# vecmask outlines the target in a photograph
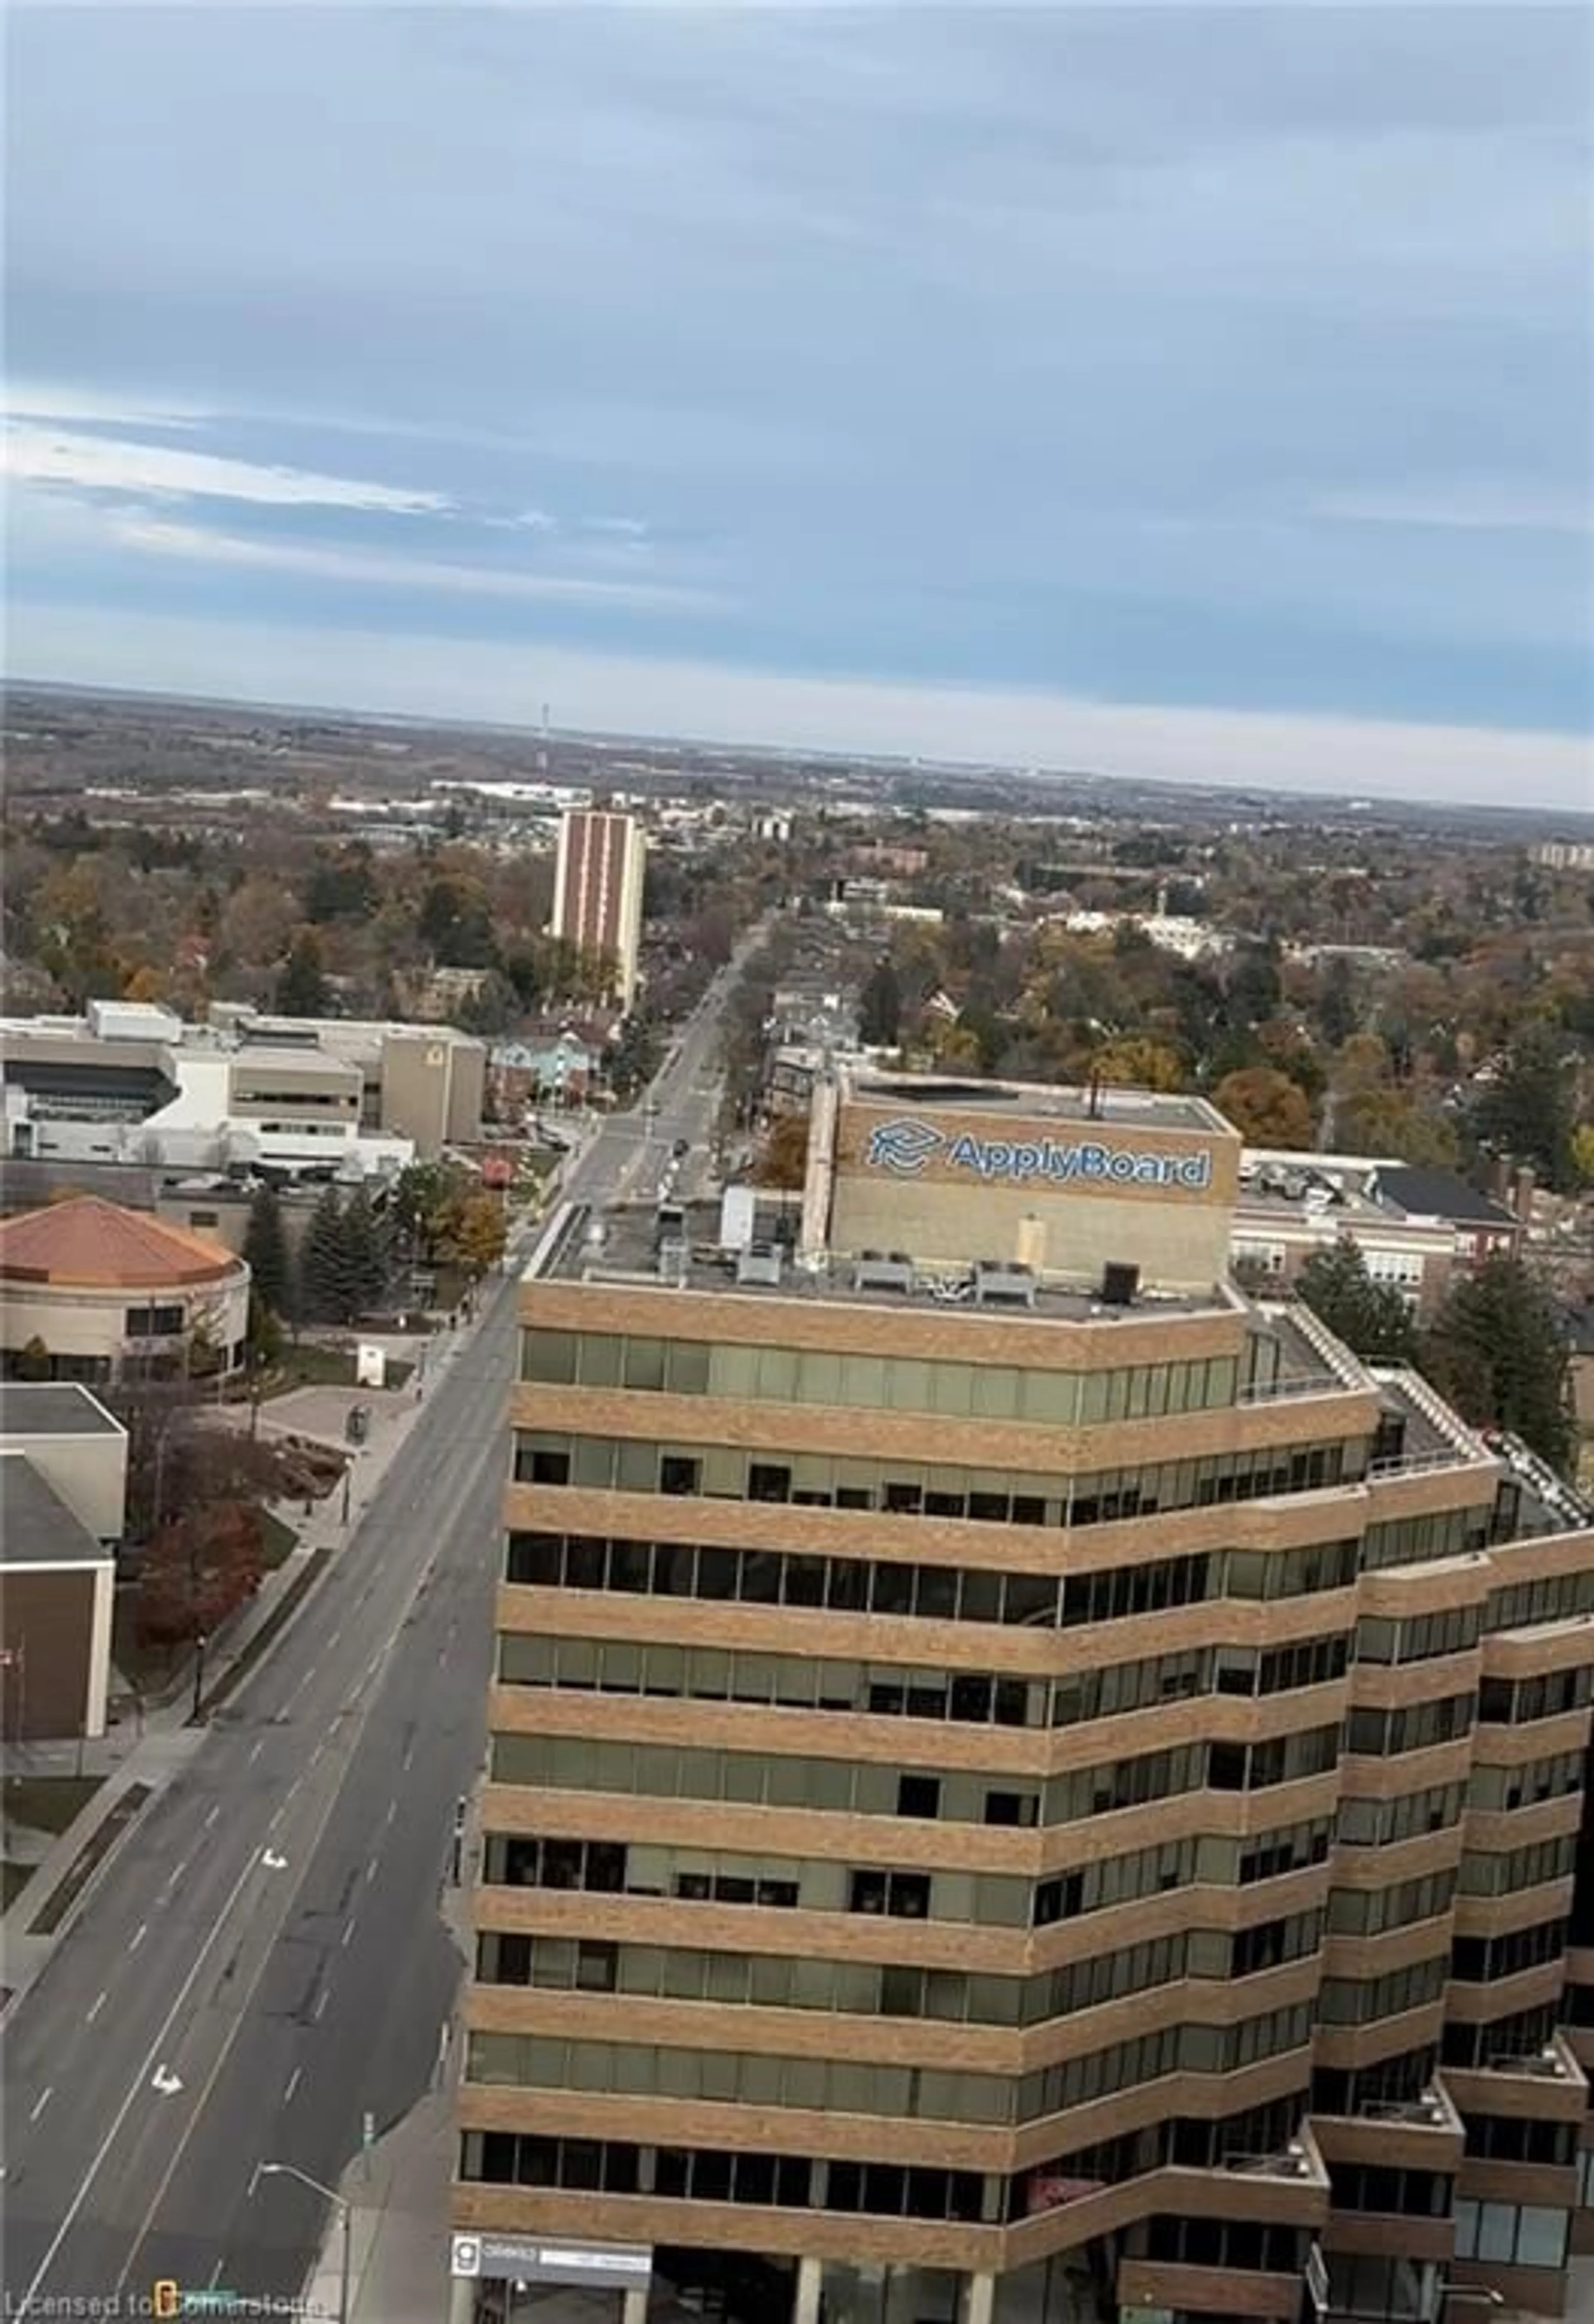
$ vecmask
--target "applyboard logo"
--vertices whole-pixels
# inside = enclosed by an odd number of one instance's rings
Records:
[[[1147,1185],[1177,1191],[1202,1192],[1212,1185],[1212,1156],[1209,1148],[1178,1154],[1155,1153],[1107,1146],[1094,1139],[1068,1144],[1047,1138],[1019,1142],[960,1133],[957,1137],[922,1120],[897,1119],[872,1129],[865,1155],[866,1167],[906,1176],[917,1176],[937,1156],[946,1169],[967,1172],[987,1182]]]
[[[917,1120],[898,1119],[875,1127],[871,1132],[867,1154],[867,1166],[903,1176],[914,1176],[921,1172],[932,1157],[946,1144],[945,1133]]]

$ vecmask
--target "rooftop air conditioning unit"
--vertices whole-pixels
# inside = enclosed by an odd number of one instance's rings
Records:
[[[1035,1306],[1037,1286],[1034,1270],[1026,1264],[998,1259],[977,1260],[973,1269],[974,1299],[979,1305]]]
[[[779,1286],[782,1274],[782,1255],[779,1248],[769,1242],[753,1242],[737,1255],[736,1281],[742,1285]]]
[[[859,1254],[852,1269],[852,1282],[854,1289],[908,1293],[912,1290],[914,1277],[912,1261],[902,1254],[867,1250]]]

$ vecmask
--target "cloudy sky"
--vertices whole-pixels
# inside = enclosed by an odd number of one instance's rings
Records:
[[[241,7],[14,6],[7,22],[5,212],[9,659],[16,675],[386,709],[599,726],[1594,809],[1594,17],[1582,7],[1340,5],[874,6]]]

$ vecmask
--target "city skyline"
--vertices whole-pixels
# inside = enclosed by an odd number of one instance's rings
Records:
[[[534,724],[545,699],[569,726],[1092,769],[1108,773],[1580,809],[1589,806],[1589,26],[1571,10],[903,12],[227,12],[225,22],[133,8],[101,14],[90,47],[75,12],[14,17],[8,425],[13,669],[21,677]]]

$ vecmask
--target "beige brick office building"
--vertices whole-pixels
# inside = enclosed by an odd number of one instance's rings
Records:
[[[456,2318],[511,2313],[510,2279],[599,2267],[627,2324],[648,2314],[647,2275],[751,2324],[1064,2324],[1071,2319],[1441,2316],[1469,2286],[1558,2313],[1589,2089],[1561,2025],[1593,1671],[1594,1530],[1507,1471],[1413,1374],[1364,1370],[1302,1310],[1251,1304],[1225,1280],[1239,1140],[1200,1100],[1107,1093],[859,1080],[818,1091],[800,1238],[720,1258],[714,1214],[664,1248],[649,1213],[559,1216],[527,1277],[463,2073],[454,2219],[480,2273],[458,2287]]]

